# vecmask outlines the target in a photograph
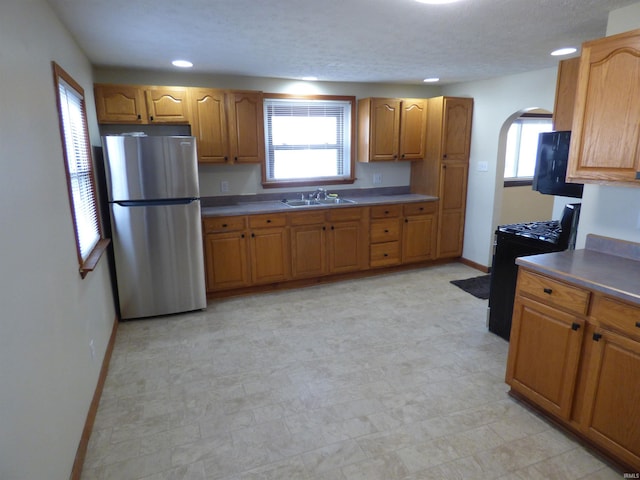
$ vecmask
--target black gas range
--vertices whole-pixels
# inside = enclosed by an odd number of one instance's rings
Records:
[[[495,234],[494,252],[491,273],[488,326],[490,331],[509,341],[511,322],[515,293],[518,268],[514,261],[518,257],[566,250],[575,248],[575,240],[579,216],[580,204],[567,204],[564,209],[562,220],[541,221],[504,225],[498,227]]]

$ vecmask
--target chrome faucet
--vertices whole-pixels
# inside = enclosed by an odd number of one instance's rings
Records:
[[[309,193],[309,199],[314,199],[318,200],[327,198],[327,194],[326,190],[322,188],[319,188],[314,191],[315,192]]]

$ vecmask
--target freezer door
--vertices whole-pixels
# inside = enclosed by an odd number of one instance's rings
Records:
[[[167,314],[206,308],[205,282],[199,199],[185,204],[142,206],[124,206],[111,203],[111,213],[120,313],[122,319],[127,319]]]
[[[106,181],[109,201],[147,200],[173,198],[199,198],[196,146],[195,138],[190,136],[103,136]]]

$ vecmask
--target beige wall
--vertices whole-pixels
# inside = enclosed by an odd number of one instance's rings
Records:
[[[554,201],[554,196],[550,195],[543,195],[538,192],[532,190],[531,185],[528,186],[504,187],[502,197],[502,206],[498,225],[545,220],[551,220]]]
[[[0,374],[0,480],[67,480],[70,473],[115,316],[107,262],[103,259],[84,280],[80,279],[64,169],[51,62],[56,61],[85,88],[92,144],[99,143],[92,89],[92,70],[88,60],[44,0],[1,0],[0,5],[0,58],[3,62],[0,77],[0,163],[2,170],[0,177]],[[91,356],[90,341],[95,348],[95,358]]]

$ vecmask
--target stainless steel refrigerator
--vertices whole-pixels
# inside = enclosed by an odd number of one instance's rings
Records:
[[[206,308],[206,300],[198,175],[195,137],[186,136],[151,136],[107,135],[102,138],[107,196],[109,205],[120,311],[121,319],[141,318]]]

